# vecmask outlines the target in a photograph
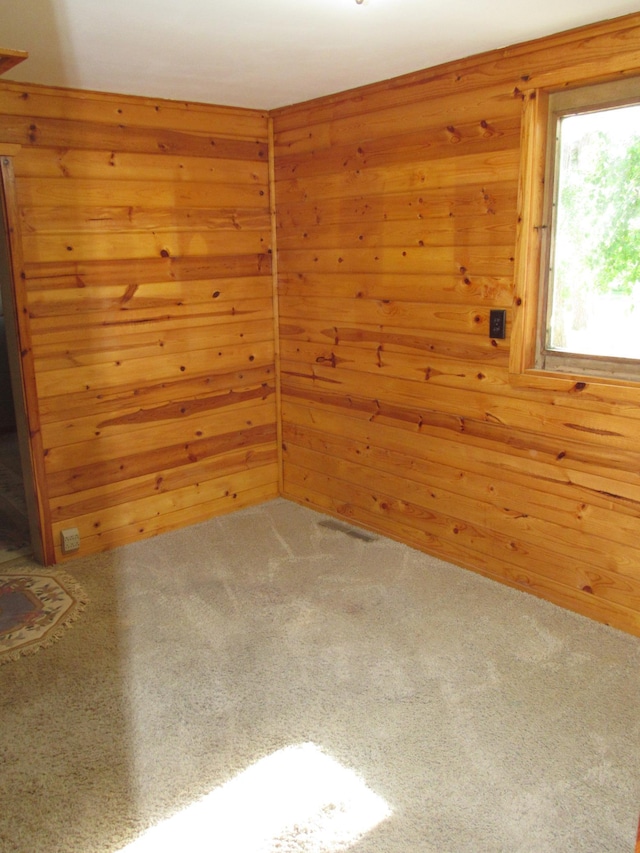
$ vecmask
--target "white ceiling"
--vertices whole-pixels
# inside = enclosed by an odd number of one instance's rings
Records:
[[[364,0],[360,6],[355,0],[0,0],[0,47],[27,50],[31,57],[6,75],[8,79],[79,88],[268,109],[343,90],[577,26],[638,11],[638,0]]]

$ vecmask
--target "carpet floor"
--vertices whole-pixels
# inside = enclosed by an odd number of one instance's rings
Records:
[[[360,537],[309,510],[278,499],[270,503],[105,554],[76,560],[64,567],[85,588],[90,602],[83,615],[54,646],[0,667],[0,849],[6,853],[103,853],[189,850],[222,853],[338,853],[466,853],[620,853],[633,850],[640,802],[640,641],[381,537]]]

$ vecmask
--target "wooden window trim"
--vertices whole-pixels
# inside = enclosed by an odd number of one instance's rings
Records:
[[[521,136],[521,163],[518,193],[518,225],[516,239],[514,299],[509,371],[512,383],[536,384],[546,373],[535,369],[542,251],[542,241],[548,117],[548,94],[542,90],[534,90],[525,94]]]
[[[545,257],[546,228],[545,215],[545,178],[548,166],[549,90],[537,89],[525,92],[521,134],[521,164],[518,191],[518,225],[516,238],[514,298],[509,369],[510,383],[515,386],[551,390],[571,389],[584,383],[618,386],[640,390],[639,379],[604,375],[579,369],[575,373],[539,367],[536,362],[539,344],[541,292],[543,286],[542,264]],[[582,81],[581,88],[592,81]]]

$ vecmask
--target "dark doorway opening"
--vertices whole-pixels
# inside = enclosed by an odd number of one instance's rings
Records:
[[[18,359],[17,345],[13,302],[13,280],[8,245],[8,239],[3,182],[0,180],[0,564],[32,551],[29,517],[25,492],[23,457],[20,446],[26,437],[20,435],[20,429],[25,430],[25,418],[20,416],[18,406],[24,406],[22,399],[16,400],[16,378],[12,366]],[[9,350],[14,346],[15,352]]]
[[[29,528],[15,413],[11,384],[5,325],[5,320],[0,303],[0,563],[31,551]],[[0,275],[4,275],[6,271],[0,269]]]

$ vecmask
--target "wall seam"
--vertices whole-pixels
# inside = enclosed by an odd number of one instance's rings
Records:
[[[275,187],[275,159],[273,119],[270,115],[268,121],[269,182],[269,198],[271,229],[272,298],[273,304],[274,361],[276,416],[276,429],[278,476],[278,490],[281,497],[284,490],[282,423],[281,378],[278,277],[277,226],[276,215],[277,211]]]

